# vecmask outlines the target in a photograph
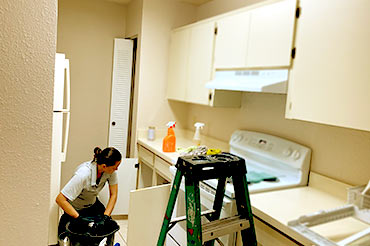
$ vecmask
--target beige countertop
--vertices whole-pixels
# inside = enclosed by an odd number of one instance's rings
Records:
[[[348,185],[340,183],[325,177],[311,172],[310,177],[310,182],[309,186],[288,189],[255,194],[251,194],[251,199],[253,214],[274,227],[305,245],[311,245],[310,241],[304,238],[286,225],[289,221],[297,219],[301,216],[311,214],[322,210],[326,210],[336,208],[346,204],[345,196]],[[337,242],[349,236],[368,228],[368,225],[352,218],[348,218],[310,228],[317,233],[335,242]]]
[[[309,186],[288,189],[254,194],[251,194],[251,201],[253,214],[270,225],[275,228],[305,245],[311,245],[312,243],[286,225],[289,221],[297,219],[301,216],[306,215],[322,210],[332,209],[346,204],[346,192],[349,185],[328,178],[315,173],[311,172]],[[337,242],[368,227],[368,225],[352,218],[348,218],[335,222],[313,227],[311,229],[333,241]],[[138,143],[172,164],[176,163],[179,153],[166,153],[162,151],[162,142],[165,132],[152,141],[147,140],[144,133],[139,134]],[[177,148],[185,148],[194,145],[191,140],[193,132],[177,130],[176,134]],[[227,143],[203,136],[201,144],[211,148],[219,148],[223,151],[228,151],[229,147]]]

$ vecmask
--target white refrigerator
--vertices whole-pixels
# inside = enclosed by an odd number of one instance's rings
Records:
[[[65,54],[61,54],[57,53],[55,59],[54,86],[53,120],[52,133],[52,144],[51,167],[50,195],[49,218],[49,228],[48,245],[54,245],[58,243],[58,237],[57,232],[59,217],[59,208],[55,201],[56,198],[60,191],[61,173],[61,163],[66,160],[66,153],[67,149],[70,119],[70,79],[69,60],[65,58]]]

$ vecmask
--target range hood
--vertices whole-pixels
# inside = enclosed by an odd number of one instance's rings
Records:
[[[282,94],[286,94],[287,89],[288,71],[287,69],[281,70],[283,69],[275,70],[249,70],[227,71],[216,71],[215,74],[214,79],[206,84],[206,88],[220,90],[244,91],[255,92],[277,93]]]

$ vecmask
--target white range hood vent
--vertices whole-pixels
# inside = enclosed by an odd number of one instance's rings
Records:
[[[286,94],[287,88],[288,70],[284,69],[285,70],[250,70],[228,71],[216,71],[214,79],[206,84],[206,88],[220,90],[244,91],[255,92],[277,93],[282,94]]]

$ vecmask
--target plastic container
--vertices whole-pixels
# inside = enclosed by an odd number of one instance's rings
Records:
[[[175,152],[176,150],[176,139],[175,134],[173,129],[175,126],[176,122],[169,122],[167,125],[168,129],[167,133],[167,137],[166,135],[163,140],[163,144],[162,148],[163,152]]]
[[[347,201],[349,204],[353,204],[357,206],[360,209],[370,209],[370,196],[368,195],[363,195],[362,192],[364,190],[365,186],[355,186],[357,187],[352,187],[348,189],[347,197]]]
[[[70,223],[72,222],[67,223],[67,236],[69,240],[61,240],[64,241],[68,241],[67,245],[74,246],[113,246],[114,242],[114,234],[119,230],[119,226],[113,219],[105,220],[104,221],[102,217],[98,216],[99,217],[92,217],[84,218],[84,224],[74,225]]]
[[[149,126],[148,129],[147,135],[147,139],[150,141],[154,141],[155,139],[155,127],[153,126]]]
[[[201,138],[200,131],[204,126],[206,124],[199,122],[195,123],[194,125],[196,129],[195,128],[195,133],[193,137],[193,142],[196,146],[200,146],[201,142]]]

